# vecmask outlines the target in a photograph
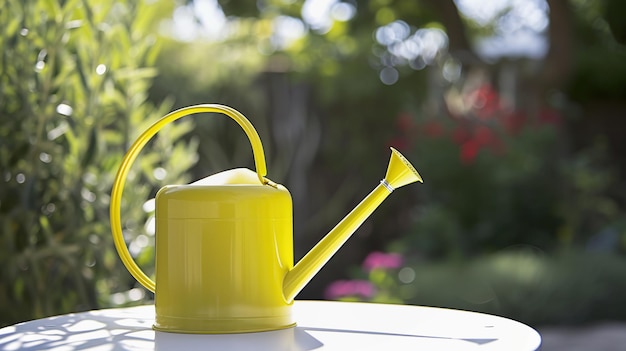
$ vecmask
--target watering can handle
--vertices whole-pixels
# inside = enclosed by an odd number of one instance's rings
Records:
[[[124,265],[135,279],[148,290],[155,292],[155,282],[144,273],[135,262],[129,252],[123,237],[120,218],[122,193],[128,173],[134,161],[142,149],[152,137],[166,125],[187,115],[199,113],[222,113],[234,119],[244,130],[251,144],[255,162],[256,170],[259,180],[263,184],[267,184],[268,180],[263,177],[267,174],[265,158],[261,141],[257,132],[245,116],[231,107],[217,104],[205,104],[187,107],[174,111],[160,119],[143,132],[132,145],[124,157],[113,184],[110,209],[110,220],[115,247]]]

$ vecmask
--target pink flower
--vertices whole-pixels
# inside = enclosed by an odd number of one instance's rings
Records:
[[[374,269],[396,269],[401,267],[403,263],[402,255],[395,253],[371,252],[365,259],[362,266],[365,271],[370,271]]]
[[[372,283],[366,280],[339,280],[330,284],[325,290],[325,297],[330,300],[337,299],[342,297],[355,296],[365,298],[372,298],[375,292],[375,289]]]

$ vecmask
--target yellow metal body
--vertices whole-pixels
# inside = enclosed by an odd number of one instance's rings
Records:
[[[410,163],[394,148],[385,177],[377,187],[306,255],[294,267],[292,237],[292,200],[286,188],[265,178],[266,168],[262,145],[257,133],[247,119],[234,109],[220,105],[198,105],[175,111],[158,121],[139,137],[125,156],[113,186],[111,205],[111,223],[116,249],[129,272],[145,287],[155,293],[156,318],[154,328],[161,331],[191,333],[237,333],[280,329],[296,325],[291,316],[292,300],[384,199],[396,188],[422,179]],[[256,172],[245,169],[235,169],[216,174],[189,185],[166,186],[159,191],[156,198],[156,283],[144,274],[133,260],[124,241],[121,229],[120,206],[123,187],[131,165],[144,145],[165,125],[181,117],[198,112],[221,112],[237,121],[249,137],[255,158]]]
[[[293,266],[292,223],[291,197],[283,186],[246,185],[202,185],[168,186],[160,190],[156,199],[156,248],[156,281],[157,291],[155,295],[156,319],[155,329],[168,331],[221,333],[268,330],[293,326],[290,309],[292,303],[284,298],[282,290],[282,279]]]

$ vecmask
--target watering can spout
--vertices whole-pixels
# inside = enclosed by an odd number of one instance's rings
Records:
[[[387,197],[393,190],[416,181],[423,182],[422,178],[410,162],[396,150],[391,148],[392,154],[385,177],[375,189],[363,200],[294,266],[286,275],[283,282],[283,291],[286,301],[291,302],[295,297],[333,255]]]

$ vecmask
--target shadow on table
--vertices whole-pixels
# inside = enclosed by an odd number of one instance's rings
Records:
[[[349,330],[332,329],[322,328],[318,328],[304,327],[300,330],[307,332],[307,331],[314,332],[328,332],[345,333],[358,334],[380,336],[399,337],[422,338],[428,339],[451,340],[455,340],[462,341],[475,344],[476,345],[483,345],[499,340],[492,338],[486,338],[482,339],[478,338],[454,338],[441,336],[423,335],[407,334],[397,333],[379,332],[371,331]],[[300,329],[297,326],[296,329]]]
[[[132,351],[137,350],[154,350],[154,333],[151,329],[152,322],[146,320],[138,319],[137,316],[142,314],[145,307],[141,306],[127,311],[104,310],[57,316],[18,324],[0,329],[0,350],[6,351],[13,350],[80,350],[95,349]]]
[[[74,350],[101,349],[121,351],[150,350],[162,351],[179,350],[194,351],[229,350],[311,351],[325,346],[315,335],[324,335],[323,340],[339,335],[357,338],[375,338],[380,341],[386,338],[420,338],[426,340],[449,340],[454,338],[438,336],[388,333],[384,332],[349,330],[326,328],[298,327],[274,331],[257,333],[208,335],[156,332],[152,330],[152,320],[137,317],[151,312],[152,306],[142,306],[134,308],[119,310],[103,310],[46,318],[0,329],[0,350],[47,350],[51,349]],[[453,339],[459,341],[472,343],[476,346],[488,344],[498,339]]]

